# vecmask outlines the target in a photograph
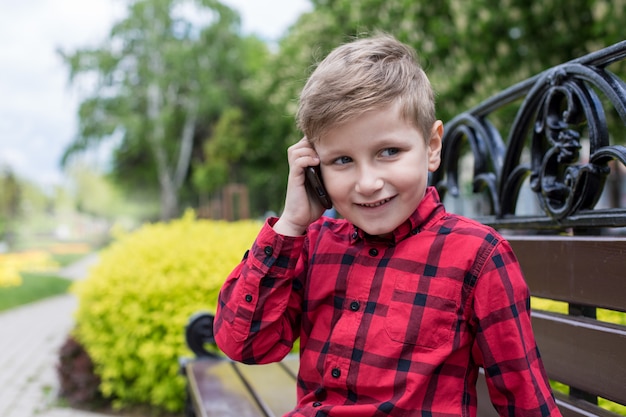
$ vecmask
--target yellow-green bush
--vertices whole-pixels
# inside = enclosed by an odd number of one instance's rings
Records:
[[[219,288],[228,274],[241,259],[246,249],[250,247],[261,226],[259,222],[249,221],[229,222],[198,220],[189,212],[182,219],[171,222],[146,225],[134,232],[117,237],[113,244],[101,252],[99,262],[90,272],[86,280],[77,283],[73,288],[79,299],[75,336],[85,348],[94,362],[96,373],[101,377],[101,393],[114,400],[114,406],[121,408],[136,404],[147,404],[170,411],[182,410],[184,399],[184,380],[178,373],[178,358],[191,355],[184,343],[184,326],[191,315],[199,310],[215,311]]]

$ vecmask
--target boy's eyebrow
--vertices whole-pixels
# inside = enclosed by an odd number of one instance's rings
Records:
[[[319,156],[321,161],[333,160],[341,156],[346,156],[345,152],[335,151],[337,152],[328,152],[325,154],[319,154],[318,152],[318,156]]]
[[[350,157],[350,152],[345,150],[346,149],[339,149],[335,150],[331,150],[320,154],[318,151],[318,155],[319,157],[321,162],[326,163],[327,163],[331,162],[340,157],[346,156]]]

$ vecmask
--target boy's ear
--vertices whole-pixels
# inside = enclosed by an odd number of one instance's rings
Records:
[[[433,125],[428,143],[428,169],[430,173],[436,171],[440,164],[441,160],[441,155],[443,132],[444,131],[443,124],[441,120],[437,120]]]

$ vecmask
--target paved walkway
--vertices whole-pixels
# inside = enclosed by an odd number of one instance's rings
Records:
[[[60,406],[57,401],[58,385],[56,366],[59,349],[73,326],[73,314],[78,304],[73,295],[61,295],[0,313],[0,416],[5,417],[109,417],[101,414],[77,410]],[[98,260],[96,256],[89,256],[62,270],[62,275],[71,279],[80,279],[84,277],[89,267]]]

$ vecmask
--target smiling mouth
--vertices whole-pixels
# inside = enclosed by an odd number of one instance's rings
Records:
[[[381,206],[387,203],[393,199],[391,198],[388,198],[384,199],[374,203],[367,203],[359,204],[359,206],[371,208],[373,208]]]

